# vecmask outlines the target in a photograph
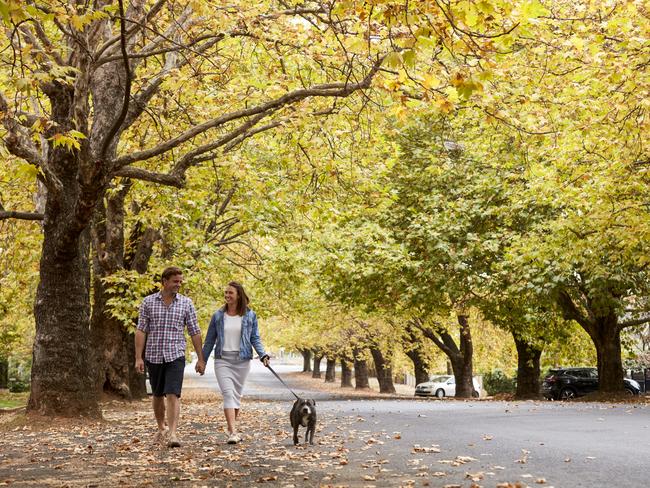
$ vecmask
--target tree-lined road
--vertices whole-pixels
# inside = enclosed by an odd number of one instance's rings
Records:
[[[528,485],[572,488],[613,486],[631,488],[648,486],[648,474],[643,466],[650,457],[650,410],[647,405],[587,403],[474,401],[402,399],[386,400],[329,399],[326,392],[294,388],[298,395],[317,398],[319,416],[327,423],[315,438],[327,442],[329,436],[344,434],[350,441],[349,465],[339,473],[336,483],[360,481],[359,471],[377,479],[368,483],[383,486],[393,485],[409,477],[414,480],[439,479],[439,486],[455,483],[465,486],[472,485],[468,473],[480,479],[477,484],[495,487],[497,483],[521,481]],[[293,397],[262,365],[254,361],[245,392],[247,398],[286,403],[288,413]],[[187,375],[188,385],[216,388],[216,381],[211,369],[197,384],[194,372]],[[300,370],[296,365],[273,365],[275,369],[291,387],[292,381],[285,373]],[[441,452],[413,452],[415,445],[436,450]],[[391,471],[379,472],[380,467]]]

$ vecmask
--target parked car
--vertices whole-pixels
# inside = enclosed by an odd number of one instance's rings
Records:
[[[455,377],[450,375],[441,375],[430,378],[430,381],[416,385],[415,396],[435,396],[439,398],[443,398],[447,396],[451,397],[455,396],[456,390],[456,386]],[[474,377],[473,382],[474,390],[472,394],[473,397],[479,397],[480,393],[480,387],[476,379]]]
[[[597,368],[581,367],[579,368],[565,368],[551,369],[542,384],[542,393],[547,399],[562,400],[567,400],[575,397],[584,395],[598,390],[598,373]],[[624,378],[624,385],[626,392],[630,395],[639,395],[641,391],[640,384],[636,381],[628,378]]]

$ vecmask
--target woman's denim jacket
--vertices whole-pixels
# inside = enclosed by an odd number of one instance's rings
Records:
[[[252,310],[248,309],[242,319],[239,358],[243,360],[251,360],[253,356],[252,348],[254,347],[261,359],[266,355],[259,335],[258,324],[256,314]],[[215,353],[215,359],[219,359],[222,357],[224,338],[224,309],[219,309],[212,317],[208,329],[203,349],[203,354],[205,361],[207,361],[213,349]]]

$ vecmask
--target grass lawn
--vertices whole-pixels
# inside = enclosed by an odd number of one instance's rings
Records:
[[[0,390],[0,408],[13,408],[18,407],[25,406],[27,402],[29,393],[28,392],[20,393],[12,393],[7,390]]]

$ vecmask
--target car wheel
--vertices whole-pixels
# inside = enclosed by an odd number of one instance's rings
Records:
[[[569,400],[575,398],[576,394],[575,390],[571,388],[563,388],[560,392],[560,397],[559,395],[560,400]]]
[[[637,394],[636,391],[630,388],[625,388],[626,392],[627,395],[632,396],[636,395]]]
[[[480,395],[478,391],[474,390],[472,392],[472,397],[475,398],[479,398]]]
[[[445,394],[445,391],[441,388],[435,392],[435,396],[438,398],[444,398]]]

